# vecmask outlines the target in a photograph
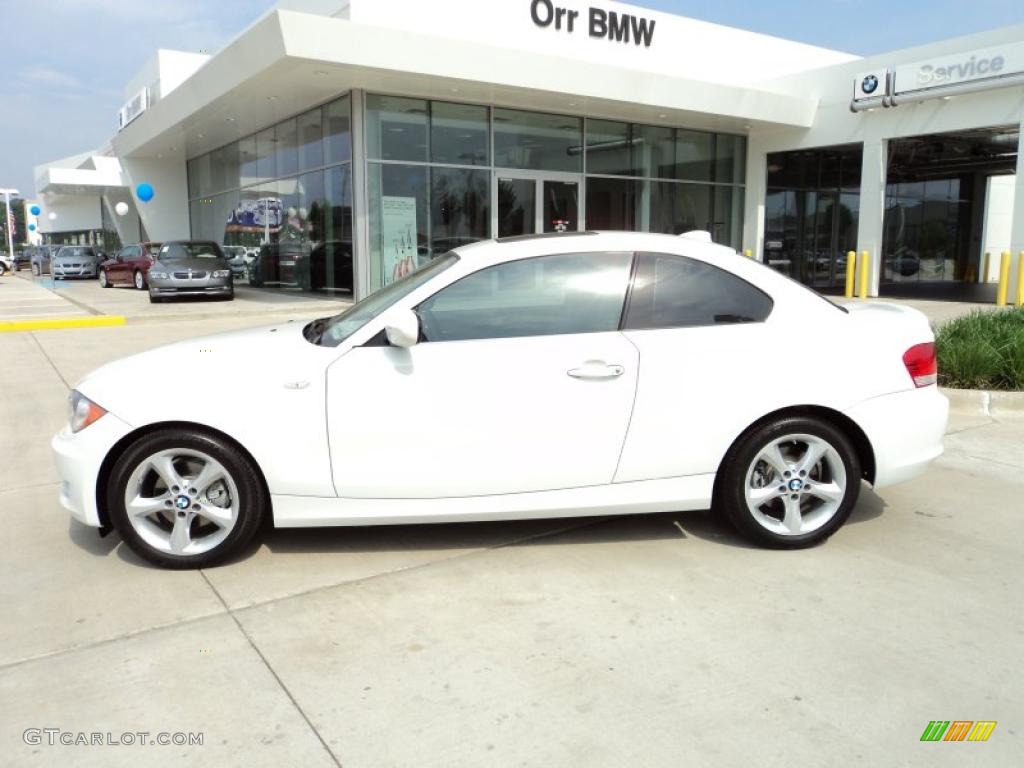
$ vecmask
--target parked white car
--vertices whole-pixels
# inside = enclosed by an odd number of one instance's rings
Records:
[[[879,488],[916,476],[941,453],[949,403],[937,390],[933,335],[923,314],[880,302],[839,306],[759,263],[697,237],[628,233],[574,233],[485,242],[457,248],[334,317],[253,329],[172,344],[109,364],[87,376],[71,395],[71,423],[53,438],[63,505],[88,526],[116,529],[130,548],[157,565],[178,568],[207,566],[238,554],[268,516],[281,527],[467,521],[714,509],[754,542],[773,547],[802,547],[825,540],[851,513],[864,479]],[[153,371],[172,371],[172,385],[155,395]]]

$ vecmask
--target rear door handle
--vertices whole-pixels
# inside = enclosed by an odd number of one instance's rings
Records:
[[[616,378],[620,376],[624,373],[624,368],[620,365],[609,365],[601,361],[587,361],[580,367],[568,370],[566,374],[573,378],[582,379],[605,379]]]

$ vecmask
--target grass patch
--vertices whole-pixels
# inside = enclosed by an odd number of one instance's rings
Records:
[[[1024,390],[1024,307],[999,311],[977,310],[966,316],[945,323],[936,330],[936,339],[940,385],[953,388],[999,390]]]

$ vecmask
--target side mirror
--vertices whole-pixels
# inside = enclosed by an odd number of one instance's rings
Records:
[[[419,318],[412,309],[394,311],[385,325],[385,333],[390,344],[403,348],[410,348],[418,342],[420,329]]]

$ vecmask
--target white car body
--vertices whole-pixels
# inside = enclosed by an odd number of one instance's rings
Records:
[[[631,233],[601,233],[471,245],[455,250],[460,259],[334,347],[318,346],[304,339],[302,321],[180,342],[117,361],[90,373],[76,389],[109,413],[78,433],[63,430],[53,438],[63,505],[88,526],[107,524],[96,499],[105,459],[125,438],[160,424],[196,425],[221,432],[240,444],[258,465],[268,489],[276,527],[464,521],[708,509],[714,482],[727,450],[748,427],[766,415],[796,407],[811,408],[856,425],[870,446],[864,474],[879,488],[919,475],[941,452],[949,405],[934,385],[916,387],[901,358],[910,346],[934,339],[926,318],[916,310],[873,302],[850,304],[848,313],[778,273],[722,247],[684,237]],[[494,263],[578,251],[673,253],[714,265],[748,281],[773,298],[774,308],[763,323],[422,343],[409,347],[366,345],[394,319],[458,279]],[[622,367],[621,376],[593,381],[565,375],[592,362]],[[150,384],[154,371],[189,371],[158,397]]]

